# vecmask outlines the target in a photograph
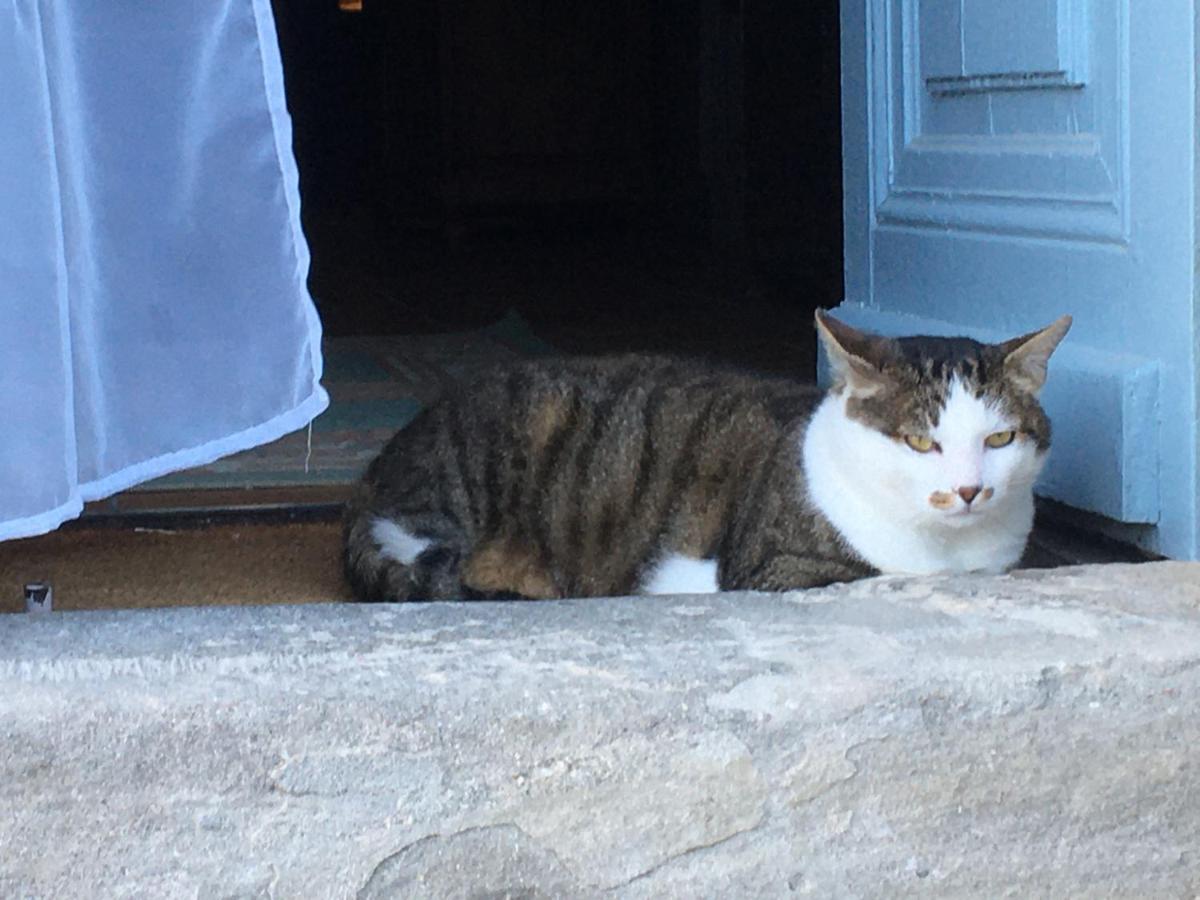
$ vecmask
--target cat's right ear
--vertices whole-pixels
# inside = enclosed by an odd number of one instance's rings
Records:
[[[816,328],[838,381],[846,385],[853,395],[868,396],[881,390],[886,380],[881,366],[887,357],[888,339],[860,331],[834,318],[821,310],[815,312]]]
[[[1065,315],[1041,330],[1017,337],[998,346],[1004,354],[1004,366],[1011,379],[1026,390],[1034,394],[1038,393],[1046,381],[1048,359],[1073,325],[1071,316]]]

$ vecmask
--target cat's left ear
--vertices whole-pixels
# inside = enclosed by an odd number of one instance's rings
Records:
[[[1005,371],[1018,386],[1032,393],[1038,393],[1046,381],[1048,359],[1071,327],[1072,319],[1070,315],[1064,315],[1049,326],[1037,331],[1010,340],[999,345],[1000,350],[1005,354],[1004,361]]]
[[[893,344],[889,339],[860,331],[834,318],[821,310],[816,310],[815,317],[817,331],[838,379],[850,389],[852,393],[865,396],[875,393],[883,387],[886,380],[882,367],[891,356]]]

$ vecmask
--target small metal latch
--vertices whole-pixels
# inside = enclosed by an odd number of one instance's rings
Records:
[[[52,587],[49,583],[41,582],[34,582],[24,585],[25,609],[28,613],[48,612],[52,611]]]

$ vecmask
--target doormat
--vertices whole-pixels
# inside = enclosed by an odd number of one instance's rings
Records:
[[[451,387],[468,380],[490,365],[551,354],[555,348],[538,338],[516,311],[510,311],[502,320],[477,331],[446,334],[328,338],[323,344],[324,374],[322,382],[330,396],[330,407],[313,421],[311,429],[302,429],[271,443],[238,453],[203,466],[174,473],[137,486],[132,492],[332,486],[353,483],[394,432],[412,420],[420,409]]]
[[[184,528],[105,527],[91,528],[76,525],[37,537],[0,542],[0,614],[25,612],[24,586],[34,581],[51,585],[53,611],[193,606],[320,603],[352,598],[341,572],[341,529],[337,521],[281,525],[223,524]]]

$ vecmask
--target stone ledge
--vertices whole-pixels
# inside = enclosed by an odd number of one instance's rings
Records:
[[[0,631],[0,896],[307,897],[617,896],[1194,895],[1200,881],[1200,564],[1158,563],[1023,572],[1002,578],[878,579],[801,594],[491,604],[218,608],[9,617]]]

